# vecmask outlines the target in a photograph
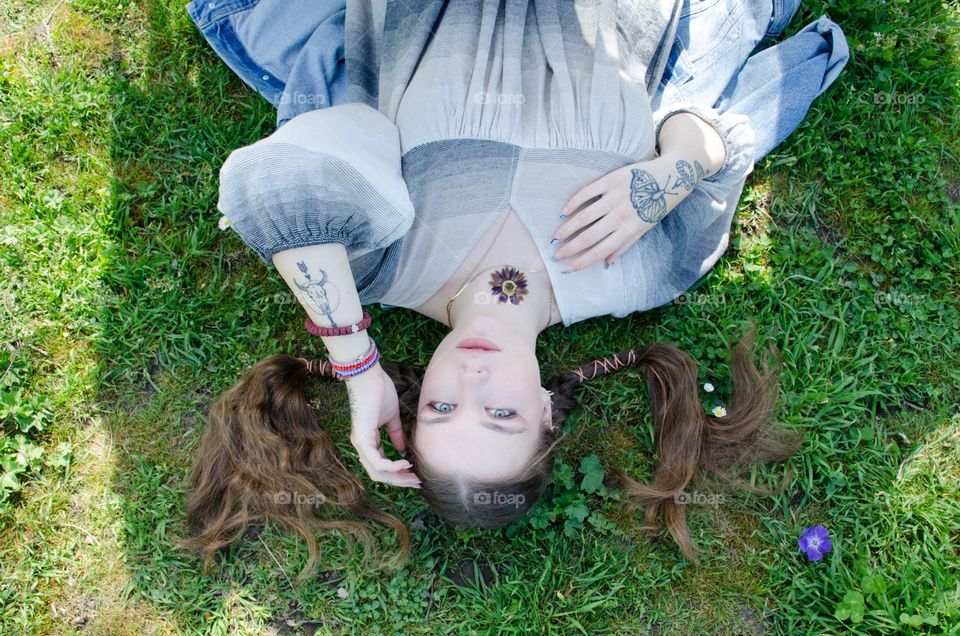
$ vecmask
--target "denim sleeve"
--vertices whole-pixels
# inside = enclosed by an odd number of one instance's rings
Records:
[[[717,131],[725,147],[725,160],[720,170],[709,178],[703,180],[701,184],[712,184],[721,188],[728,188],[751,172],[754,166],[754,152],[755,136],[749,117],[742,114],[722,113],[714,108],[692,103],[681,103],[662,108],[653,115],[656,123],[655,136],[659,143],[660,130],[667,119],[673,115],[684,112],[693,114],[701,118]]]
[[[189,15],[208,43],[226,64],[247,84],[281,111],[280,123],[304,111],[348,101],[343,55],[343,23],[345,0],[193,0],[186,6]]]
[[[756,133],[755,160],[759,161],[786,139],[801,123],[815,99],[822,94],[837,78],[851,56],[842,28],[824,15],[806,25],[796,34],[779,43],[751,56],[735,80],[727,87],[715,106],[724,112],[743,114],[750,118]]]
[[[378,111],[362,104],[343,104],[305,113],[294,118],[267,138],[232,152],[220,170],[220,196],[217,206],[227,220],[220,226],[232,229],[268,266],[272,266],[272,255],[280,251],[317,244],[338,243],[348,248],[351,259],[389,246],[406,233],[413,221],[414,211],[402,174],[399,135],[396,126]]]

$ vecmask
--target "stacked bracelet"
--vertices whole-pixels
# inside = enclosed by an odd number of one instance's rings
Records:
[[[372,338],[369,338],[370,346],[366,353],[351,361],[347,362],[342,362],[336,361],[331,358],[328,359],[336,377],[341,380],[358,375],[370,369],[376,364],[379,359],[379,352]]]
[[[360,321],[354,324],[337,327],[325,327],[317,325],[308,317],[305,322],[306,329],[312,334],[316,336],[332,336],[347,335],[367,329],[370,325],[372,321],[371,316],[365,311]]]

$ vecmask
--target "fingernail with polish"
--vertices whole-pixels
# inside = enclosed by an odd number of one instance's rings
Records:
[[[559,243],[560,239],[559,239],[555,237],[551,239],[550,243],[551,245]]]
[[[565,218],[566,214],[562,213],[561,213],[559,217],[561,220]]]

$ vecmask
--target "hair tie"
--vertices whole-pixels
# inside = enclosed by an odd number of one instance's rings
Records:
[[[637,354],[636,349],[631,349],[626,351],[589,362],[573,370],[572,373],[578,378],[581,383],[595,378],[600,375],[605,375],[622,367],[636,364]],[[619,355],[625,355],[626,361],[620,359]]]

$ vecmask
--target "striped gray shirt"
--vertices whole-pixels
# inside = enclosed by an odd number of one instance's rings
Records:
[[[508,204],[512,206],[537,243],[551,280],[564,325],[608,313],[619,317],[670,302],[706,273],[726,248],[731,220],[745,180],[753,166],[753,134],[746,117],[720,113],[704,105],[672,104],[654,114],[649,103],[660,82],[679,18],[680,0],[453,0],[347,1],[345,43],[349,88],[353,102],[294,117],[271,137],[234,153],[221,172],[221,209],[241,236],[267,261],[280,248],[319,242],[319,236],[346,244],[362,301],[416,308],[441,287]],[[716,127],[726,146],[727,162],[606,270],[602,263],[563,276],[548,243],[558,224],[560,207],[578,190],[614,169],[655,157],[658,125],[677,111],[695,112]],[[278,196],[288,203],[284,214],[274,212],[270,199]],[[299,160],[284,161],[298,146],[303,152]]]

